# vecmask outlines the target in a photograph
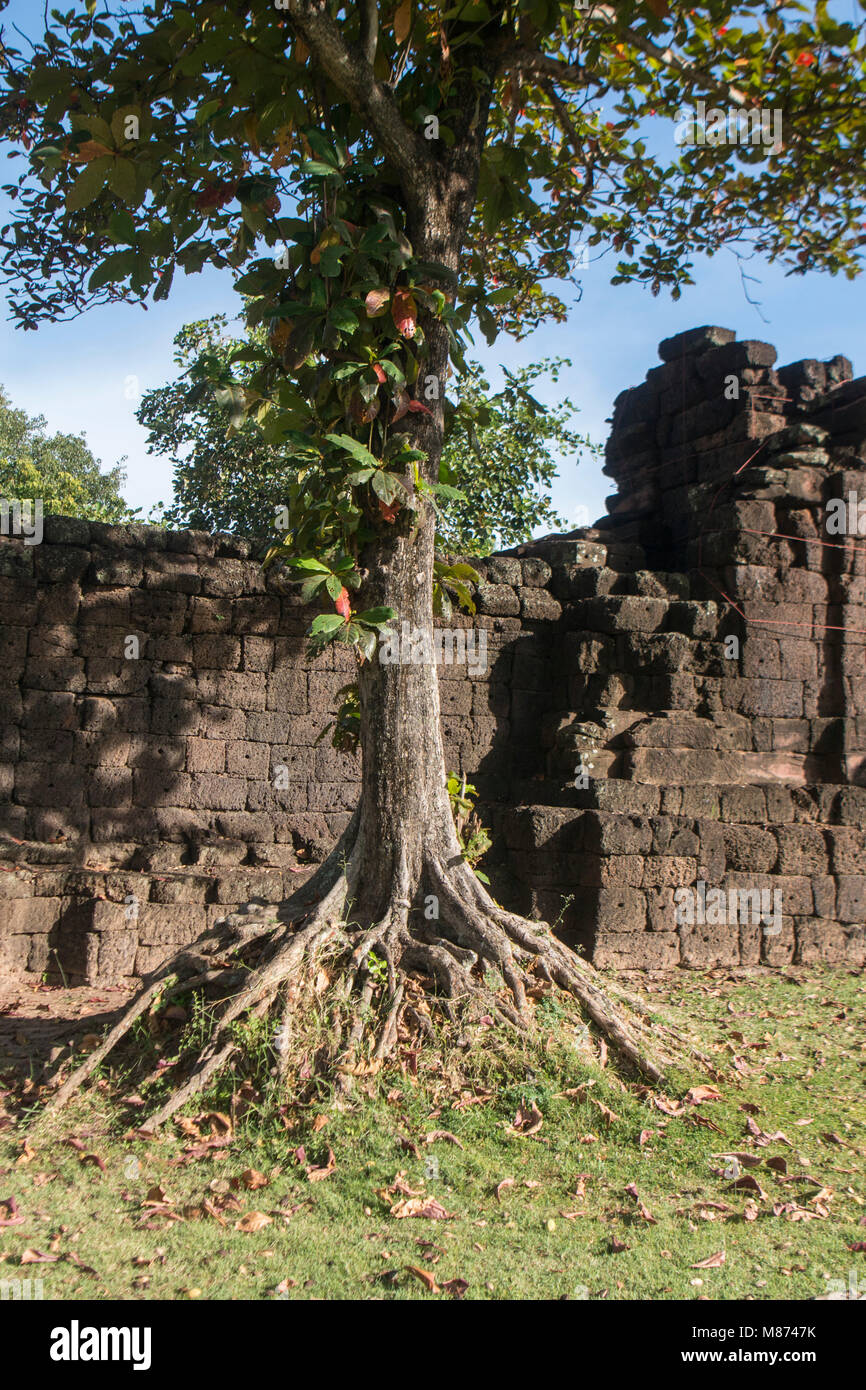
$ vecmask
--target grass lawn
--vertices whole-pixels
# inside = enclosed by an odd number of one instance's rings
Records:
[[[406,1055],[382,1074],[358,1078],[347,1097],[308,1077],[303,1102],[277,1107],[239,1071],[186,1117],[155,1137],[131,1131],[145,1123],[142,1107],[125,1102],[135,1078],[106,1071],[33,1147],[25,1144],[20,1108],[35,1092],[8,1075],[0,1104],[0,1240],[0,1279],[41,1278],[45,1299],[431,1299],[806,1299],[828,1292],[827,1279],[866,1286],[866,1027],[862,979],[849,972],[802,968],[780,974],[680,973],[642,983],[652,1003],[686,1025],[717,1061],[719,1099],[686,1092],[710,1079],[695,1075],[652,1093],[619,1076],[574,1017],[549,1002],[539,1005],[540,1041],[518,1045],[481,1025],[455,1046]]]

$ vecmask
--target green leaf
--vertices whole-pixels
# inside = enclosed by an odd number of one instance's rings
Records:
[[[375,469],[379,469],[380,463],[370,451],[358,441],[345,434],[328,434],[324,437],[331,443],[350,454],[365,466]]]
[[[356,621],[372,627],[381,627],[385,626],[398,616],[396,611],[389,607],[382,606],[366,610],[356,615]]]
[[[315,557],[295,557],[286,559],[285,563],[292,568],[325,574],[331,574],[330,568]]]
[[[300,168],[301,175],[311,175],[323,177],[334,177],[339,178],[342,182],[342,176],[339,170],[319,160],[308,160],[303,163]]]
[[[132,160],[120,158],[115,160],[109,178],[110,189],[129,206],[136,206],[138,202],[136,187],[136,178],[135,167]]]
[[[92,293],[103,286],[126,278],[131,270],[134,269],[139,258],[138,253],[134,250],[125,250],[108,256],[94,271],[90,277],[88,284],[88,292]]]
[[[405,495],[406,490],[403,484],[395,474],[386,472],[380,469],[372,477],[371,486],[378,497],[387,505],[391,505],[401,492]]]
[[[345,620],[338,614],[331,614],[319,614],[314,620],[311,627],[311,633],[315,635],[324,634],[335,634],[337,630],[345,626]]]
[[[77,211],[88,205],[97,197],[104,187],[114,161],[111,156],[104,156],[87,164],[81,171],[67,192],[65,203],[67,211]]]

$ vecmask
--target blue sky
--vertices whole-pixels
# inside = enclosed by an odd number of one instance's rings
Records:
[[[573,426],[603,442],[614,397],[625,387],[640,382],[657,359],[657,343],[666,336],[702,324],[716,324],[735,330],[739,338],[757,338],[775,344],[780,364],[809,356],[824,359],[841,352],[853,360],[855,373],[866,373],[866,278],[852,281],[815,274],[791,277],[755,257],[745,267],[759,282],[749,284],[749,295],[761,302],[761,313],[746,300],[736,257],[726,252],[696,263],[694,284],[675,304],[664,291],[656,300],[643,286],[609,285],[615,257],[607,255],[582,272],[583,295],[565,324],[546,326],[518,345],[503,337],[489,350],[480,336],[472,354],[484,364],[495,386],[501,381],[495,364],[528,364],[546,356],[571,357],[573,366],[561,374],[559,385],[536,389],[542,400],[566,393],[580,408]],[[45,416],[50,429],[83,433],[105,468],[126,456],[128,502],[147,511],[157,502],[171,498],[171,467],[167,460],[146,453],[145,432],[135,420],[136,394],[163,383],[172,373],[172,339],[183,323],[219,312],[233,316],[239,307],[228,273],[207,271],[193,276],[176,275],[170,300],[143,309],[125,305],[103,306],[67,323],[45,326],[27,335],[6,325],[0,335],[0,380],[16,406]],[[574,525],[602,515],[610,485],[597,461],[562,458],[552,496],[560,512]],[[42,6],[33,0],[14,0],[1,18],[34,33],[41,30]]]
[[[751,296],[760,300],[766,324],[745,298],[736,258],[724,253],[697,265],[696,284],[675,304],[663,293],[656,299],[639,286],[609,285],[611,259],[599,261],[582,272],[583,296],[565,324],[546,326],[518,345],[503,337],[489,350],[480,338],[475,354],[485,365],[531,363],[545,356],[570,356],[574,365],[560,377],[560,385],[538,393],[552,402],[561,388],[580,408],[575,427],[603,441],[614,398],[624,387],[638,383],[657,360],[657,344],[663,337],[703,323],[718,324],[735,330],[738,335],[774,343],[781,363],[808,356],[824,359],[840,352],[853,359],[855,373],[866,372],[866,280],[848,281],[827,276],[785,277],[781,271],[753,259],[747,270],[761,282],[748,286]],[[0,346],[0,379],[16,406],[45,415],[51,429],[83,433],[105,468],[127,455],[127,498],[132,506],[148,507],[171,496],[171,470],[167,460],[148,455],[129,393],[159,385],[172,373],[172,338],[183,323],[221,311],[233,315],[238,307],[229,278],[214,271],[176,279],[171,298],[146,310],[125,305],[103,306],[67,323],[48,325],[26,335],[6,325]],[[593,518],[602,514],[610,485],[596,462],[562,459],[553,497],[560,511],[576,523],[577,509],[584,506]]]

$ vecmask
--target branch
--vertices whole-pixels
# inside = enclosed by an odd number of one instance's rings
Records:
[[[622,26],[617,29],[625,40],[654,61],[676,73],[691,88],[696,88],[708,96],[724,97],[742,106],[749,99],[740,89],[718,80],[714,75],[696,67],[675,55],[670,48],[663,50],[630,28]],[[507,71],[514,67],[520,67],[528,73],[552,79],[563,85],[572,86],[605,85],[577,63],[569,63],[527,48],[510,48],[503,52],[500,71]],[[594,7],[588,16],[616,23],[616,13],[612,7],[600,5]]]
[[[709,95],[713,94],[727,97],[738,105],[745,105],[748,97],[740,89],[718,80],[712,75],[676,57],[670,49],[662,50],[626,26],[620,31],[628,41],[649,57],[674,71],[693,87],[697,87]]]
[[[375,60],[378,43],[378,27],[379,23],[378,0],[364,0],[360,18],[360,44],[361,50],[367,62],[372,66]]]
[[[389,161],[409,184],[417,178],[418,170],[430,164],[430,153],[421,137],[404,123],[392,92],[377,80],[371,63],[365,53],[347,46],[337,22],[331,17],[325,0],[289,0],[288,12],[294,27],[306,44],[321,70],[334,84],[355,110],[366,116]],[[375,0],[365,0],[366,15],[364,41],[369,52],[370,39],[378,36],[367,28],[370,8],[376,9]]]

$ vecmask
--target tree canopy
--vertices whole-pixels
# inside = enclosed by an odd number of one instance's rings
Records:
[[[58,432],[48,436],[44,416],[29,416],[24,410],[14,409],[5,391],[0,386],[0,496],[9,499],[41,500],[44,512],[115,523],[132,516],[121,492],[126,476],[122,461],[104,473],[82,436]]]
[[[540,380],[556,383],[566,362],[556,359],[505,372],[505,387],[494,395],[478,364],[472,363],[459,385],[461,409],[452,409],[443,451],[444,462],[468,500],[456,498],[441,504],[438,529],[439,548],[455,555],[484,555],[497,547],[525,541],[539,526],[552,529],[565,524],[550,502],[549,488],[557,472],[557,453],[573,465],[579,452],[597,448],[570,426],[577,407],[566,397],[553,406],[544,405],[532,394]],[[195,383],[206,377],[215,359],[224,366],[245,342],[230,335],[225,315],[185,325],[175,338],[176,378],[145,393],[135,414],[148,433],[148,451],[168,456],[173,463],[173,501],[161,511],[166,524],[209,530],[233,531],[250,536],[271,536],[285,499],[286,458],[279,448],[266,444],[254,422],[247,421],[235,432],[226,432],[225,413],[211,394],[195,393]],[[251,340],[260,346],[265,337],[258,332]]]

